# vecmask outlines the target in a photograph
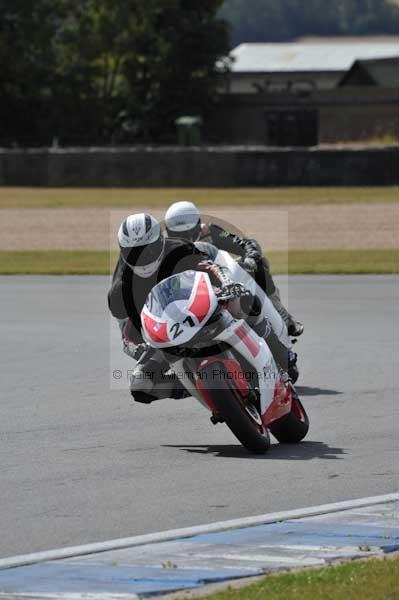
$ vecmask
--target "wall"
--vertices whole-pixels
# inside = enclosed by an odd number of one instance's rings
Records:
[[[298,96],[287,94],[225,94],[220,96],[219,105],[208,125],[209,130],[212,134],[214,141],[225,143],[267,144],[268,136],[265,113],[272,110],[293,110],[303,108],[317,109],[319,116],[319,143],[332,143],[346,141],[361,141],[387,134],[399,136],[399,89],[360,88],[339,88],[335,90],[314,92],[306,96]]]
[[[343,75],[345,71],[305,72],[293,72],[287,71],[286,73],[282,72],[270,73],[250,73],[246,74],[232,73],[229,78],[226,84],[229,93],[236,94],[255,94],[257,88],[264,89],[270,86],[273,89],[279,88],[286,89],[289,85],[299,86],[303,85],[320,90],[328,90],[336,87]]]
[[[50,150],[46,149],[24,150],[0,150],[0,185],[17,186],[37,186],[56,187],[60,186],[127,187],[218,187],[251,186],[316,185],[384,185],[399,184],[399,147],[352,149],[272,149],[265,147],[219,147],[193,148],[105,148]]]

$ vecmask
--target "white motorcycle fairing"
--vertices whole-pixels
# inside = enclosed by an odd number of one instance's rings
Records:
[[[231,295],[228,288],[214,289],[208,274],[202,271],[187,270],[163,280],[156,285],[149,294],[141,314],[143,337],[159,356],[159,369],[153,368],[154,377],[158,383],[162,363],[169,366],[166,392],[172,387],[179,393],[171,395],[177,399],[184,397],[170,372],[174,373],[184,388],[210,410],[212,424],[225,423],[245,448],[253,453],[262,454],[270,447],[269,430],[279,442],[297,443],[306,436],[309,426],[309,420],[292,385],[282,378],[266,341],[253,330],[243,318],[234,318],[234,309],[231,305],[236,300],[235,287]],[[259,292],[251,278],[223,252],[219,258],[223,266],[230,265],[229,275],[242,281],[265,301],[264,313],[274,324],[281,337],[285,327],[278,328],[280,321],[274,313],[265,296]],[[136,401],[148,403],[157,398],[153,388],[144,390],[144,395],[135,397],[141,390],[134,387],[132,391]],[[154,357],[150,353],[149,362]]]
[[[243,319],[238,320],[234,319],[219,335],[215,337],[215,340],[227,343],[238,352],[252,365],[258,376],[260,397],[261,417],[273,401],[273,399],[276,381],[279,375],[276,364],[269,348],[264,339],[258,336]]]
[[[225,329],[218,335],[214,339],[214,341],[225,342],[244,357],[253,368],[258,376],[260,399],[261,416],[265,414],[273,400],[276,382],[279,376],[278,369],[269,348],[264,340],[257,335],[248,325],[243,319],[238,320],[234,319],[226,310],[226,320],[228,323]],[[198,390],[184,371],[184,360],[178,360],[169,368],[179,379],[189,393],[204,404]]]
[[[150,292],[141,314],[143,339],[153,347],[164,348],[187,343],[202,329],[214,312],[218,304],[211,282],[207,273],[190,270],[180,273],[180,279],[184,280],[184,291],[190,290],[190,294],[184,293],[181,298],[169,303],[163,296],[160,303],[154,295],[154,291]],[[162,288],[158,285],[154,289],[164,289],[164,294],[173,293],[173,289],[167,289],[169,284],[173,288],[173,281],[179,281],[178,276],[171,276],[162,281]]]
[[[291,349],[292,345],[285,322],[274,307],[271,301],[262,289],[256,282],[252,276],[244,269],[240,265],[228,252],[219,250],[214,260],[219,266],[226,268],[232,281],[241,283],[254,295],[260,299],[262,306],[262,317],[266,317],[269,321],[274,332],[280,341],[286,348]]]

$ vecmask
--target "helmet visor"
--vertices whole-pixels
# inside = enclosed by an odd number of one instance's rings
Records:
[[[133,268],[136,266],[147,266],[157,261],[163,252],[164,242],[162,234],[156,241],[146,245],[131,247],[121,247],[121,252],[123,260]]]
[[[175,239],[181,239],[193,242],[197,241],[200,235],[201,227],[201,221],[199,220],[197,224],[193,228],[181,231],[178,231],[168,228],[167,229],[168,236]]]

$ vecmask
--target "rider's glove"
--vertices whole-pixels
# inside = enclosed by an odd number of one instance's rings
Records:
[[[231,282],[224,285],[217,294],[218,299],[222,301],[229,300],[236,298],[241,298],[239,297],[250,295],[250,293],[242,284],[238,283]]]
[[[244,251],[243,256],[246,258],[250,258],[254,259],[257,264],[262,260],[262,251],[261,247],[256,240],[252,239],[243,240]]]
[[[211,281],[213,285],[217,285],[219,287],[223,287],[225,284],[231,282],[227,276],[224,271],[224,268],[210,260],[206,260],[208,261],[203,261],[198,264],[197,267],[199,270],[207,272],[210,277]]]
[[[248,273],[253,274],[257,269],[257,262],[255,258],[251,257],[246,257],[241,261],[241,265]]]
[[[145,343],[139,343],[141,344],[136,345],[132,353],[132,358],[137,361],[138,361],[148,347],[149,346]]]

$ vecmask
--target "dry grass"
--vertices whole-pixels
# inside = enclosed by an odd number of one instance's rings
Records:
[[[46,207],[50,208],[94,206],[109,207],[129,207],[133,209],[136,206],[151,208],[156,207],[164,207],[179,199],[192,199],[203,207],[220,206],[284,206],[306,204],[310,205],[399,202],[399,187],[355,187],[247,188],[214,188],[210,189],[188,188],[97,188],[20,188],[6,187],[0,188],[0,208],[25,208]]]

